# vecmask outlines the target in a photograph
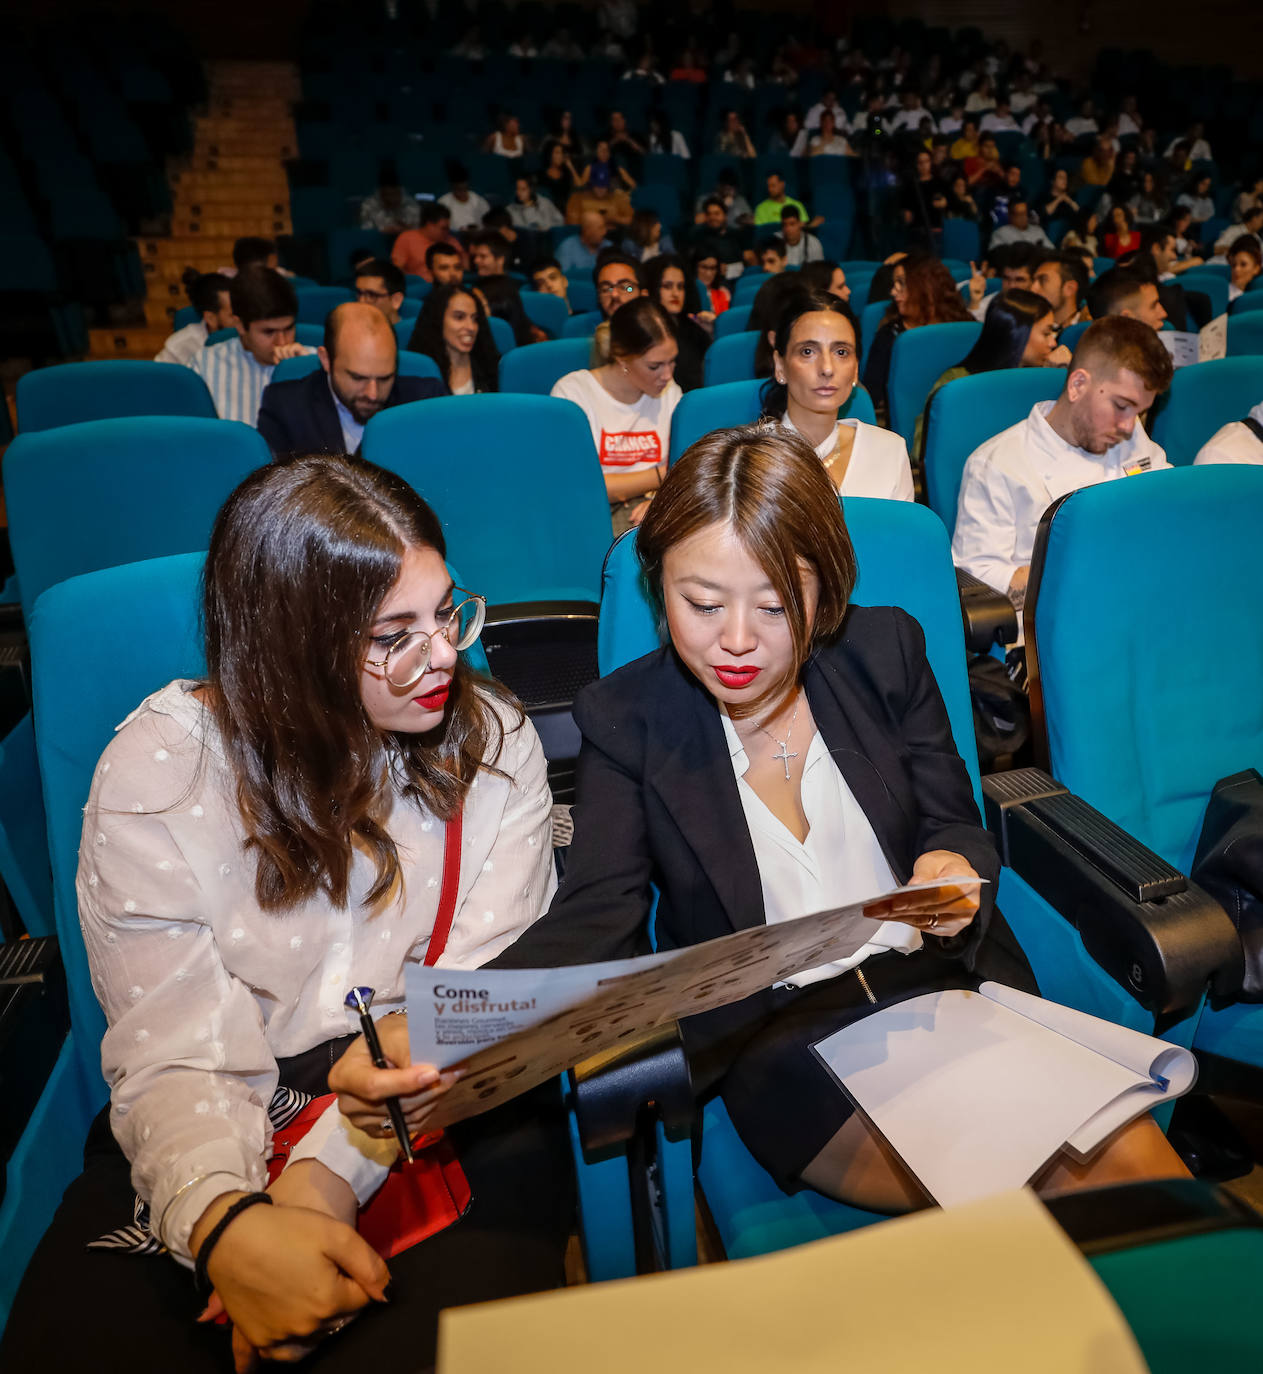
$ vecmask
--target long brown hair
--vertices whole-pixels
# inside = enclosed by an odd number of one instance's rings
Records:
[[[911,253],[898,265],[904,269],[905,277],[907,310],[903,318],[907,327],[948,322],[968,322],[972,318],[949,271],[941,261],[925,254]],[[899,315],[894,303],[885,318],[892,318]]]
[[[793,663],[786,676],[768,690],[778,707],[795,692],[802,669],[814,650],[840,632],[858,571],[838,495],[813,448],[801,436],[778,425],[756,424],[711,432],[693,444],[669,472],[640,527],[636,551],[659,612],[664,611],[663,564],[670,549],[713,524],[728,526],[769,578],[784,609],[793,648]],[[819,592],[814,618],[808,621],[800,563],[805,563],[818,578]],[[744,708],[728,708],[737,719],[762,708],[762,700]]]
[[[457,663],[441,735],[385,734],[370,722],[358,686],[373,616],[397,579],[406,549],[445,550],[441,527],[432,510],[402,479],[368,463],[343,456],[313,455],[259,468],[238,486],[217,516],[205,567],[203,604],[208,672],[207,695],[232,770],[248,848],[257,854],[256,897],[263,910],[288,909],[323,892],[336,905],[346,905],[354,849],[366,848],[378,872],[364,906],[378,903],[401,877],[396,843],[378,819],[393,776],[409,796],[443,820],[455,815],[480,767],[494,767],[504,735],[492,699],[513,700],[501,689]]]

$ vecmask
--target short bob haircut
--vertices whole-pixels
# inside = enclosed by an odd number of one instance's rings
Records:
[[[857,564],[837,493],[811,446],[800,436],[779,426],[756,424],[711,432],[691,445],[667,475],[638,531],[637,552],[651,595],[665,618],[664,563],[671,549],[713,524],[730,527],[746,550],[766,572],[785,612],[793,650],[791,669],[758,701],[728,710],[738,719],[763,709],[769,700],[777,707],[788,702],[797,688],[803,668],[817,647],[835,638],[841,631],[857,575]],[[815,615],[809,622],[803,588],[802,569],[804,565],[818,577],[819,589]]]

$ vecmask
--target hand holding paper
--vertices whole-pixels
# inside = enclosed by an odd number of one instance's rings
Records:
[[[865,907],[865,915],[876,919],[902,921],[941,937],[951,937],[970,926],[979,906],[980,881],[977,874],[961,855],[946,849],[925,852],[916,860],[909,889]],[[920,888],[912,888],[913,883],[928,885]],[[948,886],[955,879],[960,881]]]

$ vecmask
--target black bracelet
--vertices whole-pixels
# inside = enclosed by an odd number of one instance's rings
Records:
[[[273,1205],[273,1199],[267,1192],[252,1192],[240,1198],[228,1208],[201,1245],[194,1266],[194,1285],[202,1295],[209,1296],[213,1288],[207,1272],[207,1265],[213,1249],[233,1220],[244,1211],[257,1204]]]

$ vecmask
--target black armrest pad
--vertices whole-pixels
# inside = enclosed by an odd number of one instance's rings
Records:
[[[1263,1219],[1226,1191],[1198,1180],[1174,1178],[1071,1191],[1041,1200],[1057,1222],[1084,1254],[1090,1256],[1218,1231],[1262,1228]]]
[[[511,689],[534,719],[541,712],[568,710],[579,690],[599,676],[597,642],[599,606],[587,601],[541,601],[504,604],[488,607],[481,641],[492,675]]]
[[[1155,1015],[1172,1015],[1194,1006],[1220,969],[1233,968],[1241,954],[1236,930],[1221,906],[1179,872],[1041,770],[1025,769],[982,779],[988,826],[997,837],[1003,863],[1025,880],[1078,931],[1086,949],[1105,972]]]
[[[1016,612],[1008,597],[969,573],[958,568],[956,574],[967,646],[972,652],[987,653],[994,644],[1010,644],[1018,637],[1018,624]]]
[[[646,1110],[661,1118],[669,1139],[685,1139],[692,1133],[696,1110],[689,1068],[677,1022],[670,1022],[639,1039],[587,1059],[572,1069],[572,1100],[581,1144],[585,1152],[597,1152],[630,1140]]]

